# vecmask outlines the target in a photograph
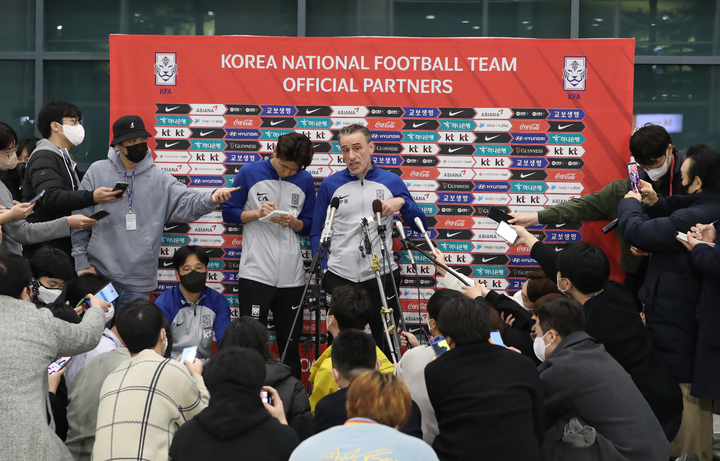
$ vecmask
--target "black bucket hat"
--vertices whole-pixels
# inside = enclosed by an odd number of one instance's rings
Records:
[[[111,146],[114,146],[128,140],[140,137],[153,137],[150,133],[146,131],[143,120],[139,116],[131,115],[121,117],[113,123],[113,134],[114,138],[111,142]]]

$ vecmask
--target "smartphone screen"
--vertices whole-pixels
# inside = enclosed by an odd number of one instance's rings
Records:
[[[197,346],[194,346],[185,348],[184,347],[181,357],[180,361],[183,365],[187,359],[188,360],[192,363],[195,359],[197,350]]]
[[[38,200],[44,195],[45,191],[46,190],[43,190],[32,199],[29,203],[29,204],[33,204],[34,203]]]
[[[272,398],[268,391],[262,390],[261,389],[260,394],[262,402],[272,405]]]
[[[494,343],[499,346],[504,346],[504,342],[503,341],[500,333],[499,330],[493,330],[489,333]]]
[[[432,337],[430,343],[435,353],[436,357],[438,357],[449,350],[449,347],[446,340],[445,340],[444,336],[440,335],[433,338]]]
[[[511,244],[514,244],[515,240],[517,239],[518,235],[516,231],[510,227],[510,225],[503,221],[501,221],[498,226],[496,230],[497,235],[498,235]]]
[[[59,357],[48,366],[48,375],[52,375],[56,373],[62,369],[68,362],[72,358],[70,355],[65,357]]]
[[[114,191],[119,191],[123,192],[128,188],[129,184],[130,183],[124,182],[117,182],[114,187],[113,190]]]
[[[102,290],[95,294],[95,298],[96,297],[100,299],[111,303],[115,301],[119,296],[117,292],[112,283],[108,283]]]
[[[637,168],[638,168],[636,163],[632,162],[627,164],[628,174],[630,182],[631,187],[633,192],[640,193],[641,187],[642,187],[640,181]]]

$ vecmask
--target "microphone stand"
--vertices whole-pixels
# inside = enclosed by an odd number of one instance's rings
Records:
[[[382,305],[381,312],[384,330],[390,351],[391,359],[395,365],[399,359],[400,343],[393,315],[393,310],[388,307],[383,284],[380,272],[380,265],[377,256],[373,251],[368,228],[368,222],[367,218],[363,218],[361,222],[361,229],[363,233],[363,242],[360,246],[360,251],[363,258],[371,255],[371,267],[375,275],[379,290]]]
[[[408,248],[408,246],[412,249],[419,252],[429,260],[442,268],[459,280],[466,286],[472,286],[465,281],[463,276],[442,262],[438,261],[436,257],[429,254],[421,249],[413,242],[407,238],[402,241]]]
[[[386,249],[385,233],[386,227],[381,223],[378,227],[378,232],[380,240],[381,250],[381,255],[383,259],[383,269],[387,263],[390,269],[389,273],[395,297],[396,305],[399,314],[400,324],[403,331],[407,331],[405,323],[399,295],[399,291],[393,276],[392,266],[388,258],[388,252]]]

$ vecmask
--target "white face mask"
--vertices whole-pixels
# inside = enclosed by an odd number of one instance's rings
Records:
[[[55,302],[62,292],[62,289],[51,289],[47,288],[41,284],[38,283],[38,293],[37,297],[40,302],[47,304]]]
[[[17,165],[18,161],[16,153],[13,153],[10,157],[0,156],[0,169],[5,170],[9,170],[15,168]]]
[[[560,283],[559,285],[560,280],[563,280],[567,278],[558,278],[557,281],[557,287],[560,292],[566,295],[568,290],[560,288]]]
[[[661,167],[651,169],[646,171],[649,177],[652,181],[656,181],[665,175],[668,170],[669,166],[667,155],[666,156],[665,161]]]
[[[79,145],[83,142],[85,135],[84,126],[79,124],[73,125],[62,125],[63,131],[64,136],[75,146]]]
[[[549,333],[547,332],[541,337],[536,337],[533,346],[534,352],[537,357],[541,362],[545,362],[545,350],[550,345],[546,345],[543,340],[545,336]]]
[[[165,339],[161,340],[163,341],[164,348],[163,349],[163,356],[169,352],[168,350],[167,352],[168,344],[167,336],[166,335]]]
[[[528,310],[528,309],[524,304],[524,302],[522,296],[522,291],[518,291],[512,296],[511,300],[512,299],[526,310]]]

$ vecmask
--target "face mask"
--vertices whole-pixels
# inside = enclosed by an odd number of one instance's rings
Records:
[[[657,168],[654,168],[650,170],[646,170],[649,177],[652,181],[656,181],[665,175],[668,170],[669,166],[668,160],[666,155],[666,160],[662,166]]]
[[[47,304],[55,302],[62,292],[62,289],[51,289],[47,288],[41,284],[38,284],[38,290],[37,297],[40,302]]]
[[[10,157],[0,156],[0,169],[5,170],[9,170],[15,168],[18,163],[18,161],[16,153],[13,153]]]
[[[567,294],[567,289],[562,289],[559,284],[560,280],[566,279],[564,278],[558,278],[557,281],[557,287],[560,292],[564,294]]]
[[[187,274],[179,276],[181,285],[189,292],[192,293],[197,293],[201,292],[204,288],[206,284],[206,272],[198,272],[193,270]]]
[[[147,153],[147,142],[143,143],[140,143],[125,147],[127,151],[126,156],[131,163],[138,163],[142,161],[146,157]]]
[[[63,133],[70,143],[71,142],[75,146],[79,145],[83,142],[85,135],[84,127],[79,124],[74,125],[62,125],[63,129]]]
[[[163,350],[163,356],[164,356],[168,353],[167,349],[169,344],[167,339],[163,340],[164,347]]]
[[[525,307],[522,296],[522,291],[517,291],[512,297],[511,299],[521,306],[526,310],[528,310],[527,307]]]
[[[107,312],[105,312],[105,317],[106,323],[112,321],[115,312],[114,307],[112,304],[111,304]]]
[[[546,357],[545,356],[545,350],[550,345],[546,345],[543,340],[545,336],[549,333],[547,332],[541,337],[536,337],[534,341],[533,348],[535,354],[539,360],[544,362]]]

